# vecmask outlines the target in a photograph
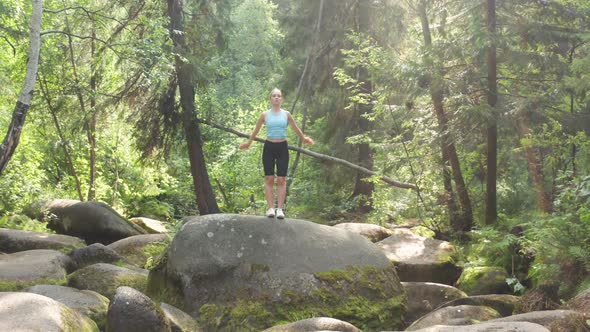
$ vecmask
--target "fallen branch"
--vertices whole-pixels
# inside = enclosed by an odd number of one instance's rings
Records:
[[[294,146],[290,145],[289,144],[288,149],[308,155],[321,160],[331,162],[337,163],[371,176],[378,176],[380,180],[393,186],[405,189],[417,189],[416,185],[407,183],[400,182],[386,176],[380,175],[375,172],[368,169],[352,163],[345,160],[322,154]],[[218,124],[208,120],[197,118],[198,122],[233,134],[245,138],[250,138],[250,135],[238,131]],[[265,143],[263,139],[256,137],[254,140],[261,143]]]

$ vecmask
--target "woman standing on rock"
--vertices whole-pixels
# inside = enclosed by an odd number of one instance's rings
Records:
[[[265,176],[265,194],[268,205],[266,216],[271,217],[284,218],[283,206],[286,196],[286,179],[289,161],[289,155],[287,139],[287,126],[289,125],[301,139],[304,144],[314,144],[314,141],[309,137],[304,135],[289,112],[280,108],[283,101],[281,89],[274,88],[271,93],[270,97],[271,109],[264,112],[259,116],[255,128],[248,141],[240,144],[239,148],[242,150],[248,149],[258,133],[262,125],[265,124],[267,137],[264,144],[262,159]],[[277,207],[276,212],[274,206],[274,193],[275,169],[276,167],[277,199]]]

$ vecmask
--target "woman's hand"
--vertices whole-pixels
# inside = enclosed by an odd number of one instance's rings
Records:
[[[243,142],[245,143],[241,143],[239,146],[240,151],[241,150],[245,150],[249,148],[250,146],[250,142]]]
[[[303,138],[303,142],[304,144],[313,145],[315,142],[310,137],[306,136]]]

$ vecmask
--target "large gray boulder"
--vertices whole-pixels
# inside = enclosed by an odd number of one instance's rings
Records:
[[[302,220],[286,219],[281,221],[264,217],[217,214],[190,218],[177,233],[158,266],[149,273],[148,294],[181,308],[198,320],[202,328],[207,331],[240,329],[249,330],[261,330],[282,322],[296,321],[313,314],[339,319],[343,317],[359,328],[371,330],[402,326],[404,306],[403,290],[392,264],[370,241],[356,234]]]
[[[165,223],[161,221],[145,217],[136,217],[128,219],[129,221],[140,227],[150,234],[154,234],[169,233]]]
[[[564,324],[568,322],[580,321],[585,322],[585,317],[583,313],[570,310],[546,310],[544,311],[536,311],[510,316],[492,320],[489,322],[526,322],[535,323],[547,327],[554,327],[556,322],[563,322]],[[562,329],[558,331],[572,331]]]
[[[170,324],[163,311],[148,297],[139,291],[129,287],[124,286],[117,289],[113,299],[110,304],[107,316],[107,332],[171,332]]]
[[[66,278],[67,274],[73,267],[73,263],[68,256],[58,251],[52,250],[31,250],[8,254],[0,255],[0,291],[11,291],[20,290],[38,284],[52,284],[61,285],[66,284],[67,280]]]
[[[521,298],[513,295],[503,294],[490,294],[486,295],[481,295],[473,296],[452,300],[443,304],[441,307],[465,305],[484,306],[491,307],[503,316],[503,317],[512,315],[521,302]]]
[[[417,319],[426,314],[436,309],[444,303],[458,299],[468,297],[465,293],[454,287],[445,284],[418,282],[402,282],[407,294],[407,309],[405,317],[405,321],[409,325]]]
[[[145,270],[133,270],[126,268],[104,263],[97,263],[78,270],[68,276],[68,286],[80,289],[87,289],[92,290],[110,299],[114,296],[117,288],[121,286],[128,286],[139,290],[144,291],[147,283],[148,272]]]
[[[0,331],[21,332],[37,331],[50,332],[64,332],[68,331],[85,332],[99,332],[98,328],[92,320],[61,303],[47,297],[38,294],[19,292],[0,292]]]
[[[51,298],[88,317],[93,320],[97,324],[99,328],[104,329],[106,322],[106,317],[109,304],[109,300],[105,297],[93,291],[87,290],[80,290],[68,287],[55,285],[36,285],[25,290],[25,292],[33,293],[45,296]]]
[[[470,295],[501,294],[508,293],[510,289],[506,281],[509,276],[507,272],[502,267],[491,267],[468,267],[463,270],[459,279],[457,280],[456,287]]]
[[[333,227],[343,229],[363,236],[367,238],[372,242],[377,242],[382,240],[394,234],[392,230],[386,228],[375,224],[359,223],[341,223],[333,226]]]
[[[76,200],[57,199],[53,200],[41,201],[32,204],[24,210],[27,216],[48,222],[48,227],[60,234],[72,235],[83,239],[90,244],[98,242],[104,244],[108,244],[126,237],[148,233],[140,227],[130,222],[119,214],[111,207],[101,202],[91,201],[80,202]]]
[[[297,321],[292,323],[275,326],[263,331],[266,332],[290,332],[313,331],[327,331],[350,332],[360,332],[362,331],[349,323],[336,319],[324,317],[316,317]]]
[[[69,254],[70,256],[75,263],[78,269],[91,265],[98,263],[119,264],[126,263],[126,259],[111,248],[100,243],[95,243],[90,245],[83,248],[78,249]]]
[[[408,331],[415,331],[424,328],[441,324],[458,325],[469,325],[475,322],[486,321],[500,317],[500,314],[493,309],[488,307],[479,306],[461,305],[462,306],[448,307],[444,307],[434,311],[420,318],[405,330]],[[454,320],[456,324],[449,324],[449,322]]]
[[[37,232],[0,228],[0,252],[11,253],[29,250],[40,249],[50,249],[60,251],[67,254],[76,249],[86,246],[86,244],[82,239],[75,237],[65,235]]]
[[[498,322],[494,323],[484,322],[478,324],[462,326],[437,325],[417,330],[414,332],[548,332],[551,331],[541,325],[525,322]]]
[[[432,282],[453,285],[460,275],[462,270],[455,264],[456,253],[455,249],[451,243],[444,241],[422,237],[414,234],[410,231],[405,229],[395,229],[394,234],[376,244],[383,252],[397,267],[398,274],[401,281],[418,282]]]

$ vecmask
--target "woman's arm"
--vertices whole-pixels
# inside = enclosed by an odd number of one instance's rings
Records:
[[[262,125],[265,121],[265,112],[263,112],[259,117],[256,124],[255,128],[250,137],[248,141],[240,144],[239,149],[248,149],[256,137],[262,126]]]
[[[314,144],[314,140],[309,137],[304,135],[303,133],[297,125],[294,119],[290,113],[291,112],[286,111],[288,119],[288,122],[291,127],[295,132],[301,139],[304,144],[310,144],[310,145]]]

